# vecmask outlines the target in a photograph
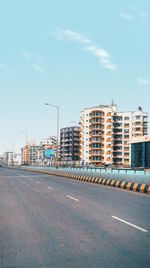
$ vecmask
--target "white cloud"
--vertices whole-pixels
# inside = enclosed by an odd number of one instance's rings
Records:
[[[47,67],[47,65],[44,58],[42,56],[36,55],[27,51],[24,51],[22,54],[22,56],[23,60],[27,62],[31,65],[32,69],[38,72],[45,72],[45,71]]]
[[[142,78],[138,78],[138,84],[141,85],[146,86],[150,85],[150,81],[146,79]]]
[[[45,68],[42,66],[38,64],[33,63],[32,65],[32,69],[33,69],[38,72],[45,72]]]
[[[80,34],[80,33],[69,30],[65,29],[67,30],[56,30],[56,32],[55,32],[57,37],[61,39],[67,38],[67,39],[71,41],[75,41],[79,43],[91,44],[91,41],[82,34]]]
[[[23,60],[27,61],[31,61],[33,59],[33,55],[29,52],[28,51],[24,51],[22,54]]]
[[[100,62],[104,67],[109,69],[113,71],[116,71],[118,66],[117,65],[112,63],[110,58],[111,58],[109,53],[105,50],[97,47],[93,45],[92,46],[88,46],[86,49],[89,51],[100,60]]]
[[[148,13],[144,10],[139,10],[134,7],[130,7],[126,10],[120,10],[120,17],[122,17],[122,18],[130,21],[134,19],[139,19],[143,20],[147,18],[148,17]]]
[[[61,29],[55,29],[54,33],[59,40],[63,40],[64,39],[69,41],[76,42],[82,45],[83,45],[84,49],[88,51],[92,54],[98,58],[102,66],[113,71],[116,71],[119,65],[112,63],[110,54],[109,53],[109,52],[101,48],[96,46],[95,43],[84,35],[80,33],[76,32],[66,29],[65,30]]]
[[[139,11],[137,14],[138,17],[142,19],[146,19],[148,17],[148,13],[145,11]]]
[[[0,63],[0,70],[6,70],[4,71],[8,70],[8,69],[7,65],[6,65],[2,63]]]
[[[133,15],[131,15],[131,14],[124,11],[120,11],[120,16],[124,19],[128,20],[132,20],[133,19]]]

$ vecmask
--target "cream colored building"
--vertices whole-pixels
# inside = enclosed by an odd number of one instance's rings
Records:
[[[94,164],[95,165],[105,165],[113,164],[127,166],[131,165],[131,155],[129,142],[131,141],[132,137],[147,135],[147,131],[148,115],[142,111],[141,107],[138,108],[138,111],[132,112],[118,112],[117,105],[113,104],[111,105],[102,105],[90,108],[84,109],[80,114],[81,140],[80,154],[81,160],[84,165]]]

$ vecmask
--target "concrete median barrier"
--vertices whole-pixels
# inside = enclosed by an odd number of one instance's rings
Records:
[[[21,168],[21,170],[23,170],[31,172],[35,172],[44,174],[57,176],[61,177],[65,177],[69,179],[81,180],[81,181],[98,184],[105,186],[107,186],[119,188],[126,190],[131,191],[148,194],[150,194],[150,185],[148,184],[134,182],[130,182],[130,180],[123,181],[118,179],[103,178],[96,176],[84,176],[80,174],[80,175],[70,173],[66,173],[58,171],[51,171],[43,169],[40,170],[35,168],[29,168],[31,169],[25,168]]]

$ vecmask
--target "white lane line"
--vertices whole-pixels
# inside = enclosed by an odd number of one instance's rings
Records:
[[[33,181],[33,179],[29,177],[26,177],[31,181]]]
[[[78,199],[77,199],[69,195],[67,195],[65,196],[77,202],[80,200]]]
[[[137,229],[143,232],[147,233],[149,231],[147,230],[146,230],[138,226],[126,221],[115,216],[112,216],[112,218],[113,218],[124,223]]]
[[[36,192],[40,193],[39,192],[39,191],[31,186],[31,185],[20,179],[17,179],[24,184],[29,187]]]
[[[50,187],[46,187],[51,190],[54,188]]]
[[[38,184],[40,184],[40,182],[38,181],[35,182]]]

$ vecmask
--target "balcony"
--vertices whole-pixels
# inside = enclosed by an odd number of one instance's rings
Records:
[[[99,148],[90,148],[89,154],[90,152],[91,156],[93,154],[100,155],[104,153],[103,149]]]
[[[101,165],[100,164],[102,165],[104,161],[104,158],[102,157],[97,157],[97,159],[96,159],[92,157],[90,157],[90,162],[93,164]]]
[[[97,123],[92,123],[94,124],[90,124],[89,128],[91,129],[95,128],[93,129],[97,128],[95,129],[99,129],[103,130],[104,129],[104,125],[100,123],[95,124]]]
[[[89,132],[89,135],[93,137],[99,137],[104,138],[104,134],[100,132],[91,132],[93,131]]]
[[[144,117],[143,120],[144,123],[148,123],[148,117]]]
[[[117,155],[119,156],[114,155],[113,158],[116,159],[120,159],[121,162],[123,158],[122,159],[122,154],[121,156]]]
[[[91,124],[102,124],[103,126],[104,122],[104,119],[94,118],[96,119],[90,119],[89,122]]]

